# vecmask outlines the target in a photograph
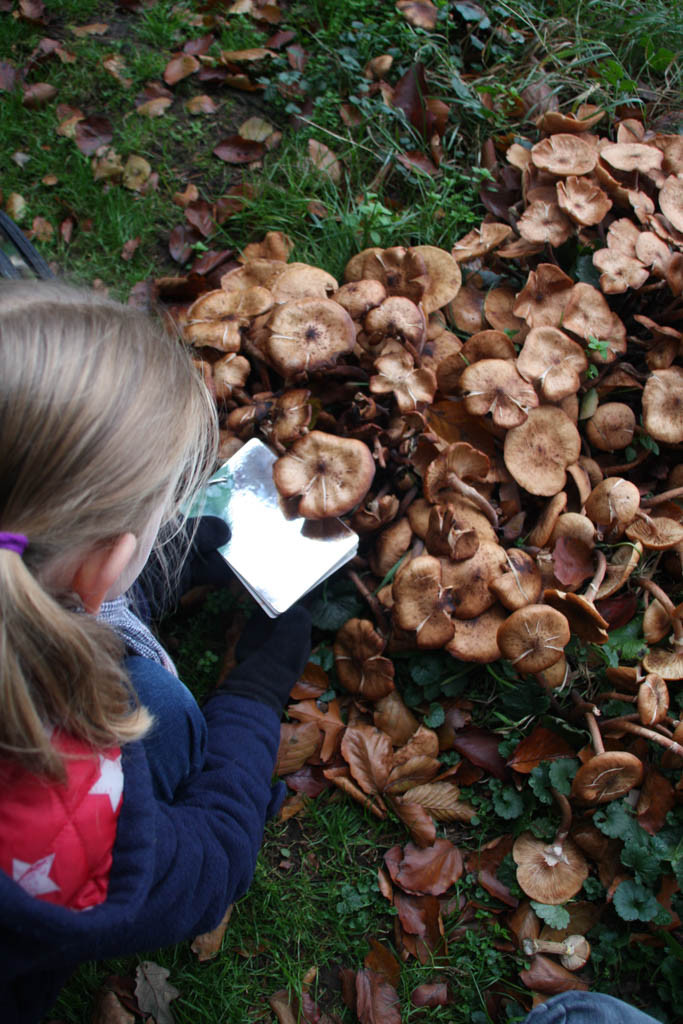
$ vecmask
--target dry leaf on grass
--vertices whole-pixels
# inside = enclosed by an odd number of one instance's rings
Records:
[[[168,981],[170,972],[156,963],[149,961],[144,961],[136,968],[136,975],[135,994],[141,1011],[152,1016],[157,1024],[175,1024],[174,1018],[170,1008],[170,1002],[180,995],[180,991]]]
[[[230,904],[226,910],[219,924],[209,932],[198,935],[193,941],[190,948],[196,955],[199,962],[205,962],[216,957],[222,946],[223,938],[233,910],[233,904]]]
[[[339,183],[342,175],[342,166],[339,160],[333,152],[328,147],[314,139],[308,139],[308,149],[309,157],[314,166],[322,173],[326,174],[332,182]]]

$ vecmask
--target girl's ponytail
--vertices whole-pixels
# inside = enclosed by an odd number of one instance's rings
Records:
[[[69,607],[51,596],[23,563],[20,554],[0,548],[0,757],[19,761],[32,771],[58,778],[64,777],[61,757],[50,742],[51,729],[55,728],[79,736],[95,748],[104,749],[138,738],[148,729],[151,720],[146,710],[135,704],[123,666],[123,645],[115,633],[92,617]],[[96,680],[96,686],[87,686],[88,680]]]

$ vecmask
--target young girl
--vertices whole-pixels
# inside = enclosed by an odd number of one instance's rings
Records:
[[[161,524],[171,521],[213,468],[216,432],[212,404],[182,347],[142,314],[95,294],[48,283],[15,282],[0,287],[0,1000],[3,1024],[32,1024],[46,1012],[69,973],[81,961],[153,949],[210,930],[250,884],[268,810],[281,710],[310,653],[310,619],[300,607],[274,621],[252,618],[237,648],[238,665],[201,710],[177,677],[169,656],[121,599],[142,570]]]

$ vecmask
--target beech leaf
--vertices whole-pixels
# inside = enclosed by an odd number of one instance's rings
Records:
[[[363,1024],[401,1024],[400,1003],[396,989],[381,975],[372,970],[364,969],[357,972],[355,981],[356,993],[356,1010],[359,1021]]]
[[[214,155],[225,162],[233,164],[240,164],[251,163],[261,159],[265,152],[265,147],[261,142],[245,139],[238,135],[232,135],[222,140],[213,150]]]
[[[390,738],[380,730],[371,726],[362,724],[348,727],[345,731],[341,746],[342,754],[348,764],[353,777],[365,792],[370,795],[381,793],[386,785],[391,765],[392,749]]]
[[[398,0],[396,7],[411,25],[421,28],[427,29],[431,29],[435,28],[438,15],[438,8],[428,0]]]
[[[101,116],[94,116],[77,121],[74,137],[77,147],[84,155],[89,156],[93,154],[102,146],[109,145],[113,137],[112,125],[108,118]]]
[[[515,749],[507,765],[519,773],[528,774],[541,762],[561,758],[570,758],[574,756],[574,752],[567,742],[559,735],[542,726],[536,726],[530,735],[524,738]]]
[[[206,113],[215,113],[218,108],[213,99],[208,94],[201,94],[188,99],[185,103],[185,107],[188,113],[193,116]]]
[[[196,57],[190,54],[184,53],[175,56],[167,65],[164,71],[163,77],[165,82],[169,85],[173,85],[185,78],[197,72],[200,68],[200,64]]]
[[[333,152],[328,147],[314,139],[308,139],[308,149],[309,157],[316,168],[322,173],[328,176],[333,183],[337,183],[341,180],[342,170],[341,163]]]
[[[403,856],[394,880],[404,891],[415,894],[441,895],[462,876],[464,868],[462,854],[448,839],[437,839],[431,847],[419,848],[411,843],[407,844],[403,852]]]

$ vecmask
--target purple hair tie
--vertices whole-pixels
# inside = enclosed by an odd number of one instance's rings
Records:
[[[11,550],[22,556],[28,544],[28,537],[23,534],[0,531],[0,549]]]

